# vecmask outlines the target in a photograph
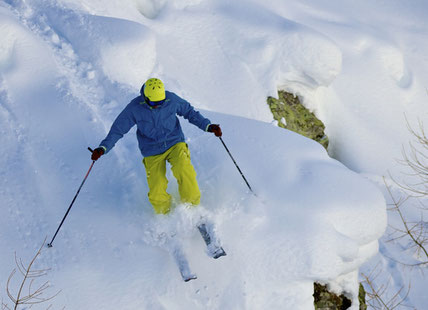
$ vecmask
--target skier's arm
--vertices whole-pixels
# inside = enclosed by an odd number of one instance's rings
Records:
[[[109,132],[105,139],[100,143],[100,147],[104,149],[104,153],[108,153],[115,145],[117,141],[123,137],[123,135],[127,133],[136,123],[135,119],[132,114],[131,107],[132,102],[121,112],[113,123]]]
[[[209,126],[212,122],[210,120],[204,117],[190,105],[190,103],[185,100],[174,94],[175,95],[177,100],[178,100],[178,107],[177,114],[184,117],[186,119],[191,123],[199,128],[204,131],[207,131]]]

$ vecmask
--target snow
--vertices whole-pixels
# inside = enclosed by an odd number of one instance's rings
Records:
[[[388,171],[397,172],[395,160],[401,158],[401,146],[411,138],[406,128],[405,114],[413,124],[419,117],[422,121],[428,114],[426,91],[426,70],[428,62],[426,56],[426,16],[428,8],[424,1],[416,1],[411,5],[398,1],[366,1],[360,3],[317,1],[308,1],[298,2],[290,1],[287,6],[277,7],[284,16],[318,30],[335,41],[343,56],[342,70],[328,88],[321,87],[311,93],[302,91],[309,101],[313,101],[310,105],[319,112],[319,116],[326,126],[331,145],[329,150],[331,155],[339,160],[355,171],[379,175],[386,175]]]
[[[415,1],[411,6],[400,1],[362,1],[355,3],[336,1],[278,1],[150,0],[55,0],[47,1],[1,0],[0,5],[0,244],[0,294],[6,302],[5,283],[14,266],[13,253],[28,261],[46,236],[51,238],[91,163],[87,146],[95,147],[104,137],[117,114],[135,96],[146,79],[153,76],[161,78],[169,89],[183,96],[215,123],[221,124],[226,143],[256,194],[250,193],[218,138],[182,121],[202,193],[202,205],[194,210],[180,204],[169,216],[154,215],[147,198],[147,182],[134,134],[130,133],[121,140],[112,152],[98,160],[51,249],[44,250],[37,266],[51,269],[48,276],[53,288],[63,290],[52,303],[71,309],[313,309],[313,281],[326,283],[337,292],[346,291],[354,300],[358,293],[359,271],[366,262],[371,269],[379,259],[394,279],[394,286],[405,284],[404,273],[385,259],[386,195],[380,176],[401,171],[394,159],[401,158],[401,145],[409,140],[405,117],[413,124],[427,116],[426,94],[427,50],[426,18],[428,7],[423,1]],[[278,88],[296,92],[324,123],[330,140],[329,156],[320,144],[274,125],[266,100],[266,96],[276,96]],[[166,252],[164,233],[180,240],[198,280],[184,284],[171,256]],[[212,221],[228,255],[215,261],[206,255],[204,242],[195,227],[202,217]],[[423,290],[427,281],[415,275],[416,282],[407,302],[420,310],[427,303]],[[169,171],[169,192],[178,200],[177,185]],[[351,309],[359,309],[356,301]]]
[[[101,16],[96,16],[88,14],[77,14],[71,10],[54,8],[45,11],[49,24],[62,34],[63,38],[73,47],[73,51],[78,54],[80,59],[93,65],[105,75],[110,81],[128,85],[137,85],[141,84],[141,77],[149,75],[152,71],[155,64],[156,54],[155,44],[156,40],[153,34],[148,28],[142,25],[131,21]],[[116,65],[120,62],[120,66]]]

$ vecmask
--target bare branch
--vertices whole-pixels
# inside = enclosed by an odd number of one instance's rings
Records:
[[[10,310],[9,306],[3,302],[3,298],[1,304],[1,309],[4,310]]]
[[[391,310],[395,309],[400,306],[408,307],[403,303],[407,298],[411,288],[410,283],[404,297],[401,297],[404,287],[401,287],[393,296],[388,299],[387,300],[385,296],[387,291],[389,287],[390,281],[387,281],[386,284],[381,284],[378,288],[374,282],[381,271],[380,269],[376,276],[373,276],[373,271],[368,275],[363,273],[361,274],[364,279],[364,281],[368,286],[369,290],[366,290],[366,293],[369,298],[367,302],[373,309]],[[378,269],[380,265],[377,265],[374,270]]]
[[[397,185],[407,192],[411,192],[413,197],[427,197],[428,195],[428,138],[425,132],[423,123],[419,120],[418,124],[419,130],[417,131],[413,129],[406,116],[406,122],[408,130],[415,138],[418,148],[411,142],[409,142],[409,149],[407,152],[403,146],[402,153],[403,159],[398,160],[399,163],[408,167],[409,167],[412,172],[406,175],[417,177],[420,180],[411,184],[399,182],[392,178]],[[425,152],[421,151],[425,149]]]
[[[14,268],[10,275],[8,279],[6,287],[6,291],[8,296],[11,300],[14,303],[18,302],[17,301],[13,296],[9,289],[10,285],[10,282],[16,272],[16,268],[15,270]]]
[[[22,260],[18,260],[17,255],[15,250],[14,256],[15,254],[15,263],[18,269],[18,271],[23,275],[21,276],[25,276],[25,267],[23,265]]]
[[[387,184],[385,178],[384,181],[387,190],[395,206],[395,211],[398,213],[401,220],[405,229],[405,232],[411,239],[418,248],[418,249],[424,253],[427,260],[426,262],[428,262],[428,254],[427,249],[426,249],[424,244],[420,242],[420,238],[419,237],[415,235],[413,227],[409,227],[408,223],[405,218],[400,208],[400,205],[393,195],[389,185]]]
[[[44,303],[56,297],[61,291],[59,291],[54,295],[47,297],[43,296],[50,287],[49,281],[47,281],[35,288],[35,281],[39,278],[46,275],[49,269],[32,270],[35,261],[40,256],[46,240],[46,238],[42,245],[38,250],[26,268],[21,259],[18,259],[15,252],[15,261],[17,268],[12,271],[8,279],[6,289],[8,297],[14,303],[14,310],[16,310],[19,305],[27,305],[32,309],[32,305]],[[18,269],[23,278],[20,284],[18,292],[16,296],[10,292],[11,280]],[[10,310],[8,306],[2,303],[2,310]],[[23,296],[24,289],[27,286],[28,295]],[[49,310],[52,306],[51,304],[48,308]]]

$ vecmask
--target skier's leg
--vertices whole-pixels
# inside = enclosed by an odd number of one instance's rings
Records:
[[[154,208],[155,212],[159,214],[167,214],[170,210],[171,200],[171,196],[167,192],[167,187],[168,181],[166,177],[166,163],[165,156],[159,155],[144,157],[143,162],[146,169],[147,179],[149,190],[148,196],[150,202]]]
[[[206,220],[198,226],[198,229],[207,246],[207,251],[208,255],[216,259],[222,256],[226,256],[227,255],[223,248],[222,249],[221,243],[217,236],[215,232],[214,225],[210,222]]]
[[[179,269],[181,275],[184,281],[187,282],[193,279],[197,279],[197,276],[191,272],[188,261],[182,248],[182,247],[181,243],[175,238],[171,237],[167,239],[167,243],[166,245],[168,250],[171,254],[175,261]]]
[[[180,142],[175,145],[171,148],[171,152],[169,152],[167,159],[172,166],[172,170],[173,174],[177,181],[179,188],[180,197],[182,202],[189,203],[196,206],[200,203],[200,198],[201,196],[199,188],[196,177],[196,173],[190,159],[190,153],[187,146],[184,142]]]

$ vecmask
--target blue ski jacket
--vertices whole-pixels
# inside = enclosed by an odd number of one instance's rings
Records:
[[[141,152],[144,157],[161,154],[177,143],[185,140],[183,132],[177,115],[181,116],[202,130],[207,131],[208,127],[211,123],[210,120],[204,117],[190,105],[190,103],[172,92],[166,91],[166,98],[164,103],[157,108],[153,108],[145,102],[142,95],[135,98],[130,102],[118,116],[114,122],[106,138],[100,143],[100,147],[103,147],[106,154],[115,146],[116,142],[120,139],[135,125],[137,125],[137,129],[136,133],[139,146]]]

